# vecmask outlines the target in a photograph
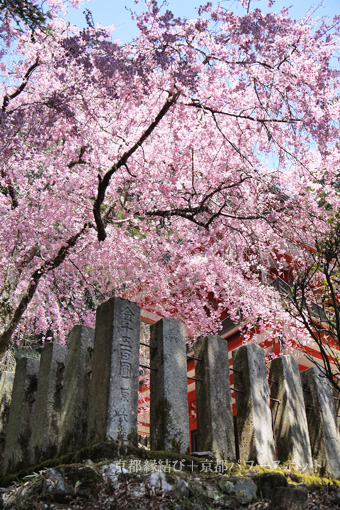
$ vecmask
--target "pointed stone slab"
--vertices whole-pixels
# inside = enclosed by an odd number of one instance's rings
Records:
[[[47,343],[42,350],[41,357],[36,402],[32,420],[32,433],[30,441],[30,461],[31,465],[37,464],[45,460],[53,458],[57,454],[58,436],[61,407],[61,394],[66,357],[67,350],[67,346],[54,343]]]
[[[13,473],[29,465],[30,456],[28,448],[32,430],[32,416],[35,405],[38,380],[39,366],[39,360],[32,358],[22,358],[17,361],[13,386],[12,398],[9,415],[2,470],[2,474]]]
[[[236,455],[231,393],[230,389],[228,345],[226,340],[218,336],[199,337],[194,344],[194,355],[202,361],[195,361],[195,378],[203,380],[196,383],[197,438],[199,451],[211,451],[218,460],[234,460]]]
[[[152,325],[150,329],[151,336],[150,343],[154,347],[150,353],[150,365],[151,369],[150,380],[150,439],[151,449],[156,450],[175,451],[183,453],[190,451],[188,402],[187,397],[187,367],[186,358],[185,325],[173,318],[164,318]]]
[[[301,470],[311,472],[313,465],[304,400],[299,369],[297,360],[289,356],[283,356],[272,360],[270,369],[271,393],[272,398],[281,402],[272,401],[272,411],[278,458],[280,462],[285,462],[290,461],[294,463],[294,467]]]
[[[321,474],[327,474],[340,479],[340,440],[332,389],[326,378],[322,377],[317,367],[313,367],[300,373],[304,394],[309,433],[313,459],[315,464],[317,463],[317,470],[320,470]]]
[[[140,321],[140,307],[136,304],[120,298],[115,297],[102,304],[97,310],[93,358],[93,368],[90,395],[88,431],[88,444],[111,439],[127,442],[137,434],[139,371]]]
[[[94,340],[94,329],[83,325],[77,325],[70,332],[67,339],[67,352],[62,393],[61,414],[58,441],[58,452],[61,454],[74,451],[86,446],[89,396],[90,386],[90,382],[92,375],[92,355]]]
[[[0,384],[0,457],[2,460],[4,451],[6,434],[9,415],[10,406],[12,397],[12,393],[14,378],[15,373],[11,371],[5,371],[1,373]]]
[[[259,465],[266,466],[273,466],[275,461],[275,451],[270,404],[269,386],[268,385],[264,350],[256,344],[247,344],[236,349],[232,352],[233,358],[234,382],[235,389],[240,391],[235,391],[235,395],[237,414],[237,426],[240,456],[241,461],[252,461]]]

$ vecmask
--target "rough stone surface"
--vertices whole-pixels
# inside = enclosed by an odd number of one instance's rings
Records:
[[[256,498],[257,488],[257,486],[252,480],[248,479],[239,479],[235,484],[235,493],[239,500],[240,500],[242,504],[246,504],[251,502],[252,501]]]
[[[301,373],[302,382],[304,394],[310,441],[314,463],[317,463],[317,470],[322,473],[329,474],[336,478],[340,478],[340,440],[339,431],[337,425],[337,418],[334,404],[332,388],[325,378],[321,376],[318,367],[313,367]]]
[[[32,419],[32,433],[29,446],[30,452],[30,463],[33,465],[55,456],[57,452],[58,436],[61,408],[61,393],[63,385],[63,380],[67,348],[66,346],[54,343],[47,343],[42,350],[41,356],[36,403]]]
[[[88,465],[78,466],[65,466],[46,470],[44,474],[31,483],[27,483],[22,486],[17,487],[11,492],[3,496],[4,507],[9,510],[34,510],[57,509],[70,509],[69,502],[76,499],[85,499],[96,493],[97,488],[103,481],[102,475],[94,468]],[[46,503],[38,500],[45,499]]]
[[[273,497],[269,506],[269,510],[303,510],[307,509],[308,497],[308,493],[306,488],[302,487],[286,487],[284,488],[278,488]]]
[[[17,361],[12,394],[12,400],[9,415],[2,470],[3,474],[8,473],[12,473],[20,469],[29,465],[29,451],[28,446],[32,430],[32,414],[34,410],[36,397],[39,367],[39,360],[32,358],[22,358]]]
[[[213,459],[215,458],[214,454],[210,451],[201,451],[197,452],[192,452],[189,454],[193,457],[196,457],[204,459]]]
[[[165,493],[169,493],[173,495],[177,499],[183,499],[189,497],[190,491],[188,483],[184,480],[180,478],[176,478],[175,484],[171,484],[167,482],[165,474],[161,472],[157,473],[152,473],[148,479],[147,478],[147,483],[151,488],[155,490],[160,489]]]
[[[338,430],[339,428],[340,430],[340,393],[333,387],[332,389],[335,408],[337,419]]]
[[[187,368],[186,359],[185,326],[174,318],[164,318],[151,326],[151,344],[158,349],[151,349],[150,358],[151,373],[150,378],[150,439],[151,449],[184,452],[189,451],[190,446],[189,437],[189,425],[187,391]]]
[[[202,361],[195,361],[195,377],[203,380],[196,383],[197,436],[199,451],[212,451],[216,458],[225,460],[236,458],[232,403],[230,387],[229,370],[228,345],[226,341],[218,336],[200,337],[194,344],[194,355]]]
[[[104,478],[110,482],[114,488],[117,488],[119,484],[119,479],[121,475],[122,474],[126,474],[130,473],[129,470],[128,470],[121,466],[117,464],[113,463],[108,463],[110,464],[104,465],[101,468]]]
[[[160,472],[161,473],[152,473],[149,478],[148,482],[149,482],[150,487],[155,488],[163,489],[166,492],[170,492],[172,491],[174,487],[166,481],[166,479],[165,474]]]
[[[272,401],[272,411],[276,443],[278,459],[282,462],[290,461],[294,463],[296,468],[311,472],[312,468],[312,458],[304,400],[298,363],[297,360],[288,355],[272,360],[270,369],[271,391],[271,397],[281,402]]]
[[[188,498],[190,495],[190,491],[189,484],[184,480],[180,478],[177,478],[172,492],[175,497],[175,498],[179,499]]]
[[[64,453],[76,450],[86,446],[89,395],[90,385],[90,381],[92,373],[92,355],[94,339],[94,329],[86,326],[77,325],[71,331],[68,336],[67,343],[67,353],[62,394],[61,414],[58,441],[58,447],[59,453]]]
[[[271,499],[273,495],[279,487],[287,487],[288,483],[284,475],[281,473],[267,472],[269,473],[262,473],[254,477],[253,480],[257,486],[257,496],[261,498]]]
[[[140,307],[136,304],[120,298],[111,298],[97,309],[93,359],[93,368],[90,395],[88,431],[89,444],[103,440],[116,439],[126,442],[137,433],[139,375],[140,318]]]
[[[244,461],[252,461],[260,465],[273,466],[275,459],[275,452],[271,418],[270,401],[264,350],[256,344],[247,344],[233,351],[234,387],[239,390],[235,392],[236,405],[237,411],[237,426],[239,445],[240,458]]]
[[[6,434],[9,415],[9,411],[12,397],[12,392],[14,380],[14,372],[5,371],[1,374],[0,385],[0,459],[2,460],[4,451]]]
[[[120,447],[121,452],[124,448],[126,454],[115,459],[115,453],[111,461],[98,457],[95,462],[87,458],[86,462],[78,462],[49,468],[38,472],[32,472],[17,484],[9,486],[10,480],[4,480],[4,486],[0,490],[0,507],[9,510],[33,510],[61,509],[88,510],[121,509],[148,510],[152,509],[167,510],[207,510],[218,509],[245,510],[268,509],[270,504],[268,500],[272,497],[271,510],[301,510],[307,507],[309,510],[332,509],[339,508],[339,487],[330,481],[325,485],[325,479],[313,477],[313,486],[307,487],[308,493],[304,487],[287,486],[286,476],[290,482],[298,481],[297,473],[285,468],[281,473],[262,473],[255,468],[250,469],[246,476],[234,473],[233,475],[211,472],[202,472],[200,466],[182,472],[169,458],[165,465],[163,454],[160,454],[159,463],[150,461],[157,452],[152,452],[150,460],[144,459],[145,451],[140,450],[141,457],[132,455],[128,446]],[[271,479],[272,491],[263,501],[263,495],[259,490],[264,478],[268,479],[269,475],[274,475],[275,483]],[[282,491],[277,481],[279,477],[283,478],[286,488]],[[301,475],[300,482],[310,483],[308,475]],[[182,455],[171,454],[172,460],[176,457],[180,459]]]

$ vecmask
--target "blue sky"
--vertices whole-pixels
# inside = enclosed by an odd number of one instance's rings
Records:
[[[115,32],[112,37],[119,39],[123,42],[131,41],[137,32],[135,24],[131,19],[129,10],[141,10],[143,2],[136,6],[133,0],[93,0],[90,2],[85,1],[79,9],[70,9],[66,18],[74,24],[80,27],[85,25],[83,12],[85,8],[91,10],[95,23],[99,23],[105,26],[110,25],[115,25]],[[175,15],[189,18],[193,18],[197,16],[197,7],[202,3],[198,0],[167,0],[164,4],[166,8],[170,9]],[[281,0],[277,0],[272,10],[279,11],[284,6],[291,7],[291,16],[297,18],[301,18],[308,12],[314,11],[313,1],[307,0],[299,0],[293,1]],[[331,16],[336,14],[340,14],[340,0],[324,0],[323,5],[315,10],[314,16]],[[228,8],[240,15],[246,11],[240,6],[237,0],[224,0],[222,3]],[[259,7],[265,11],[268,11],[265,0],[252,0],[251,5]],[[316,1],[314,5],[319,5],[320,1]],[[160,5],[163,0],[159,0]]]

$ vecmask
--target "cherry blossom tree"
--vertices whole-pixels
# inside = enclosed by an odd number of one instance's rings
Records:
[[[240,17],[222,7],[204,6],[195,20],[176,19],[169,11],[161,12],[156,2],[149,0],[144,13],[136,18],[139,34],[132,43],[123,45],[113,39],[109,29],[90,25],[81,31],[55,16],[48,22],[49,31],[36,29],[33,40],[29,32],[17,35],[12,70],[2,61],[0,206],[1,228],[0,352],[4,353],[11,342],[40,335],[62,341],[68,329],[77,321],[92,325],[95,304],[113,295],[122,295],[165,315],[174,315],[185,322],[191,335],[217,329],[222,311],[227,309],[233,320],[241,315],[250,325],[258,316],[274,333],[289,316],[265,276],[275,260],[277,274],[284,270],[284,254],[288,248],[297,261],[314,228],[322,226],[325,214],[316,199],[321,187],[335,208],[339,201],[332,185],[339,154],[336,144],[339,124],[339,72],[331,67],[331,59],[338,49],[340,17],[330,20],[292,20],[286,8],[279,14],[264,14],[257,8]]]
[[[322,374],[329,379],[335,389],[340,392],[340,252],[340,227],[338,213],[331,210],[329,214],[328,226],[321,231],[315,231],[313,245],[306,247],[297,267],[292,269],[288,284],[281,286],[281,293],[286,309],[295,321],[300,324],[313,341],[313,347],[317,347],[321,357],[316,358],[306,346],[301,346],[305,356],[313,363],[318,366]]]

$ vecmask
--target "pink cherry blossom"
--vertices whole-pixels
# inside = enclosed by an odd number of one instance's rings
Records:
[[[312,244],[314,233],[328,228],[329,210],[339,208],[339,197],[335,187],[340,160],[338,141],[339,123],[339,71],[332,68],[332,58],[339,49],[339,20],[292,20],[286,12],[264,14],[257,8],[241,17],[221,7],[206,6],[197,20],[179,20],[152,1],[136,20],[140,31],[134,43],[123,45],[113,39],[107,29],[101,27],[79,30],[53,15],[49,33],[37,30],[33,39],[29,33],[13,33],[16,39],[12,69],[7,68],[7,56],[0,65],[4,75],[1,86],[0,191],[1,239],[0,349],[3,353],[11,339],[18,342],[48,335],[61,342],[74,323],[93,324],[95,306],[112,295],[125,296],[164,316],[174,315],[186,323],[190,336],[218,330],[222,314],[226,311],[233,320],[246,323],[248,333],[279,335],[284,329],[288,344],[290,339],[303,337],[303,330],[285,311],[272,281],[303,261],[304,248]],[[326,194],[329,208],[320,207],[320,194]]]

